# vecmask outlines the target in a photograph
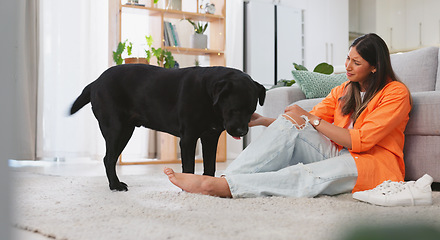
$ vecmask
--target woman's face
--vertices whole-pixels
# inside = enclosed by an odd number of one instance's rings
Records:
[[[362,92],[363,91],[365,91],[365,81],[368,81],[369,77],[370,74],[376,72],[376,67],[375,67],[371,65],[359,55],[356,49],[356,47],[351,47],[348,53],[347,58],[345,64],[347,78],[352,82],[357,82],[360,84]]]

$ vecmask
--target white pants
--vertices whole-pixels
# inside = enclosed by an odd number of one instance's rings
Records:
[[[297,129],[292,122],[280,116],[253,142],[227,167],[224,174],[233,197],[285,196],[290,197],[314,197],[321,194],[333,195],[352,191],[357,179],[357,169],[354,159],[346,149],[339,151],[336,145],[323,135],[316,131],[308,121],[303,129]]]

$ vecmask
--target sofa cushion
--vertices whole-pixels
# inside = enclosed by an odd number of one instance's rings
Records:
[[[440,136],[440,91],[429,91],[427,92],[418,92],[412,93],[413,107],[410,114],[410,118],[405,131],[405,135],[412,135],[435,136]]]
[[[265,102],[263,108],[263,115],[267,117],[277,118],[281,114],[283,114],[286,107],[290,104],[299,100],[305,99],[305,95],[297,84],[293,84],[292,86],[288,87],[280,87],[271,89],[266,92],[266,97]]]
[[[405,180],[409,181],[412,180],[416,180],[425,174],[428,174],[433,177],[435,182],[440,182],[440,160],[438,157],[440,154],[440,136],[411,135],[405,137],[404,157],[406,173],[405,174]]]
[[[321,102],[324,98],[316,98],[314,99],[308,99],[302,100],[295,102],[292,104],[291,105],[295,104],[299,106],[305,110],[307,111],[311,111],[315,105],[316,105]]]
[[[292,73],[295,80],[299,85],[301,89],[305,95],[307,99],[314,98],[321,98],[326,96],[330,93],[331,89],[342,84],[344,82],[348,80],[345,74],[335,74],[329,75],[307,71],[293,70]]]
[[[437,73],[437,77],[435,90],[438,91],[440,91],[440,47],[438,50],[438,61],[439,65],[438,63]]]
[[[438,47],[429,47],[405,53],[399,54],[393,54],[390,56],[392,65],[395,72],[397,76],[400,80],[406,84],[411,92],[434,91],[437,78],[438,61],[439,51]]]

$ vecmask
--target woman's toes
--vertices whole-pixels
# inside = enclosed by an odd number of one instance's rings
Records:
[[[174,173],[173,169],[165,167],[164,169],[164,173],[170,177],[172,175],[174,175]]]

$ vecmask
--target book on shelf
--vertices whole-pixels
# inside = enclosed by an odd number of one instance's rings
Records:
[[[164,46],[170,46],[170,42],[168,33],[167,26],[166,22],[164,20],[164,27],[163,25],[164,31],[163,30],[164,36]]]
[[[176,26],[170,22],[166,21],[164,21],[164,34],[165,46],[173,46],[178,47],[180,46],[180,42],[178,36],[176,28]]]
[[[139,3],[139,0],[128,0],[125,4],[125,5],[129,5],[140,6],[145,7],[145,4],[141,3]]]
[[[176,25],[174,24],[172,25],[175,33],[176,46],[181,47],[181,45],[178,34],[177,35]]]

